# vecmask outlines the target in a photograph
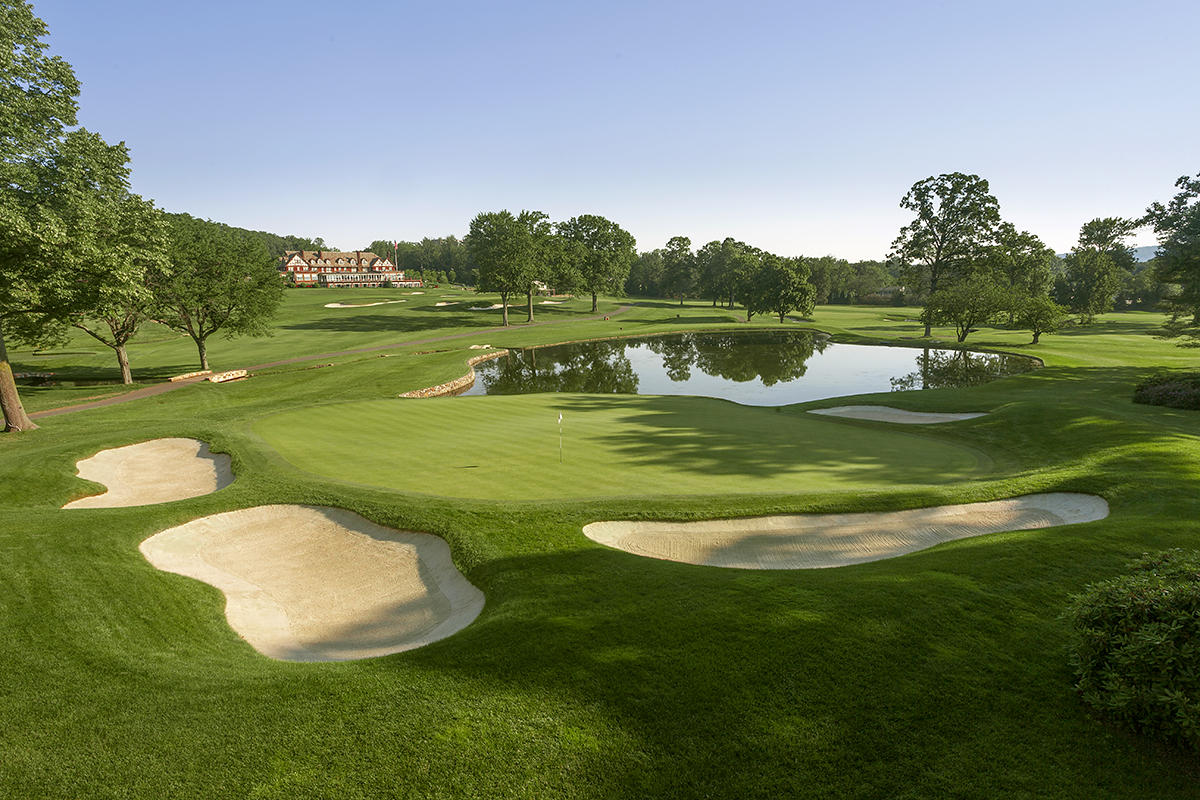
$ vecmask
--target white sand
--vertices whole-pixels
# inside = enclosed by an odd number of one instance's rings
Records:
[[[451,301],[447,302],[445,301],[442,301],[435,303],[435,306],[440,307],[458,304],[462,301]]]
[[[863,405],[854,405],[810,410],[809,413],[838,417],[903,424],[934,424],[965,420],[985,416],[985,413],[949,413],[915,412],[885,406]]]
[[[1090,522],[1108,517],[1108,503],[1098,496],[1072,493],[1046,493],[996,501],[889,512],[797,515],[687,522],[595,522],[584,527],[585,536],[599,543],[642,556],[700,565],[753,569],[802,569],[835,567],[895,557],[953,540],[1004,531],[1024,530]]]
[[[474,344],[469,346],[469,349],[475,350],[478,349],[490,349],[493,347],[489,344]]]
[[[413,291],[408,293],[410,295],[423,295],[426,293],[423,291]]]
[[[479,311],[496,310],[501,309],[505,306],[502,304],[494,304],[487,307],[469,307],[468,311],[469,310],[474,311]],[[517,307],[512,304],[508,304],[510,308]]]
[[[563,304],[563,301],[558,301],[544,300],[540,301],[539,305],[558,305]]]
[[[385,304],[400,303],[407,302],[403,299],[392,300],[358,304],[345,304],[338,302],[325,304],[325,308],[359,308],[383,305]]]
[[[63,508],[106,508],[136,506],[168,502],[209,494],[229,485],[234,480],[229,455],[211,453],[207,444],[198,440],[182,438],[163,438],[119,448],[104,450],[76,464],[80,478],[105,485],[109,489],[105,493],[79,499],[66,504]]]
[[[410,650],[455,634],[475,619],[483,608],[485,596],[454,567],[447,543],[437,536],[388,529],[342,509],[274,504],[205,517],[159,533],[143,541],[139,549],[155,567],[208,582],[226,594],[226,617],[231,627],[261,653],[272,658],[293,661],[337,661],[374,657]]]

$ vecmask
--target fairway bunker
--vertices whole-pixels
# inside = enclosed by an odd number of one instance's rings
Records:
[[[99,452],[77,463],[78,477],[107,486],[108,492],[75,500],[65,505],[66,509],[127,507],[163,503],[209,494],[232,484],[233,476],[229,455],[211,453],[206,443],[189,438],[163,438]]]
[[[271,658],[303,662],[351,660],[381,656],[413,649],[452,635],[472,622],[482,610],[485,596],[454,567],[447,543],[437,536],[385,528],[343,509],[295,505],[268,505],[209,516],[161,532],[143,541],[139,549],[155,567],[203,581],[221,590],[227,598],[225,614],[230,626],[258,651]]]
[[[325,304],[325,308],[345,309],[348,308],[361,308],[396,303],[403,303],[407,301],[403,299],[390,300],[366,303],[354,304],[346,304],[338,302]]]
[[[699,565],[749,569],[810,569],[836,567],[890,558],[935,546],[944,542],[998,532],[1035,529],[1096,521],[1109,516],[1108,502],[1098,496],[1073,493],[1045,493],[995,501],[888,512],[795,515],[688,522],[650,522],[616,521],[591,523],[582,530],[587,537],[603,545],[647,557]]]
[[[985,413],[962,413],[914,412],[887,406],[863,405],[852,405],[810,410],[809,413],[827,416],[902,424],[937,424],[972,419],[985,416]]]

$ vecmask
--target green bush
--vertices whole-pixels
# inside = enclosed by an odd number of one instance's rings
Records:
[[[1134,402],[1188,409],[1200,409],[1200,373],[1189,373],[1180,375],[1162,375],[1148,380],[1135,387]]]
[[[1067,614],[1073,629],[1071,658],[1077,679],[1076,687],[1083,701],[1104,715],[1147,734],[1200,752],[1200,552],[1175,549],[1141,557],[1129,565],[1132,573],[1090,585],[1072,599]]]

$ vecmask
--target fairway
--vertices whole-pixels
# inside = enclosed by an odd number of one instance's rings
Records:
[[[519,500],[628,496],[798,492],[938,484],[976,477],[990,468],[990,459],[979,450],[914,433],[871,429],[767,408],[749,407],[710,398],[560,394],[344,402],[280,413],[258,421],[254,427],[284,458],[304,471],[347,482],[420,493],[469,498]],[[560,464],[558,415],[563,414]]]

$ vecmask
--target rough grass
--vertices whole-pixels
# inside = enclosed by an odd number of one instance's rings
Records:
[[[449,498],[429,459],[400,449],[389,469],[399,490],[347,484],[291,466],[255,427],[279,412],[323,413],[325,404],[378,400],[460,375],[466,343],[517,344],[731,324],[729,315],[702,305],[651,303],[604,322],[565,315],[552,324],[400,349],[390,358],[362,355],[280,367],[238,384],[195,386],[134,403],[43,420],[42,430],[0,439],[0,639],[5,646],[0,668],[0,797],[253,797],[257,798],[380,797],[1195,797],[1195,762],[1108,728],[1089,717],[1071,693],[1062,612],[1067,597],[1145,551],[1193,545],[1200,530],[1200,424],[1195,413],[1133,404],[1131,387],[1163,369],[1195,367],[1197,356],[1148,336],[1162,318],[1143,313],[1103,317],[1093,329],[1046,337],[1028,352],[1046,358],[1047,369],[980,387],[865,398],[916,410],[991,410],[990,416],[936,432],[939,447],[988,453],[993,471],[964,480],[844,492],[821,488],[764,494],[736,470],[749,491],[692,495],[503,501],[481,484],[476,498]],[[269,502],[305,502],[343,506],[380,523],[444,535],[460,568],[488,597],[480,619],[452,638],[407,654],[342,664],[291,664],[263,659],[225,625],[221,594],[205,584],[154,570],[136,550],[155,531],[204,515]],[[593,544],[579,530],[592,520],[638,517],[696,518],[811,510],[869,510],[987,499],[1049,489],[1097,492],[1110,500],[1112,516],[1093,524],[967,539],[891,560],[829,571],[767,572],[712,569],[636,557]],[[195,436],[233,454],[237,482],[217,494],[156,507],[62,511],[62,502],[95,489],[74,476],[74,462],[98,450],[160,436]],[[460,326],[400,332],[368,323],[357,333],[308,329],[317,312],[307,304],[281,319],[279,337],[296,336],[285,348],[271,340],[228,343],[221,367],[459,332]],[[854,342],[918,335],[916,323],[885,321],[896,309],[820,308],[811,324]],[[483,460],[530,446],[523,431],[497,425],[471,444]],[[1028,334],[984,329],[970,344],[1015,350]],[[846,420],[821,422],[845,432],[844,448],[887,425]],[[134,361],[173,363],[164,343],[134,348]],[[800,410],[745,409],[748,418],[792,419]],[[429,415],[455,409],[459,399],[429,401]],[[775,456],[758,446],[741,468]],[[409,303],[356,310],[389,315]]]

